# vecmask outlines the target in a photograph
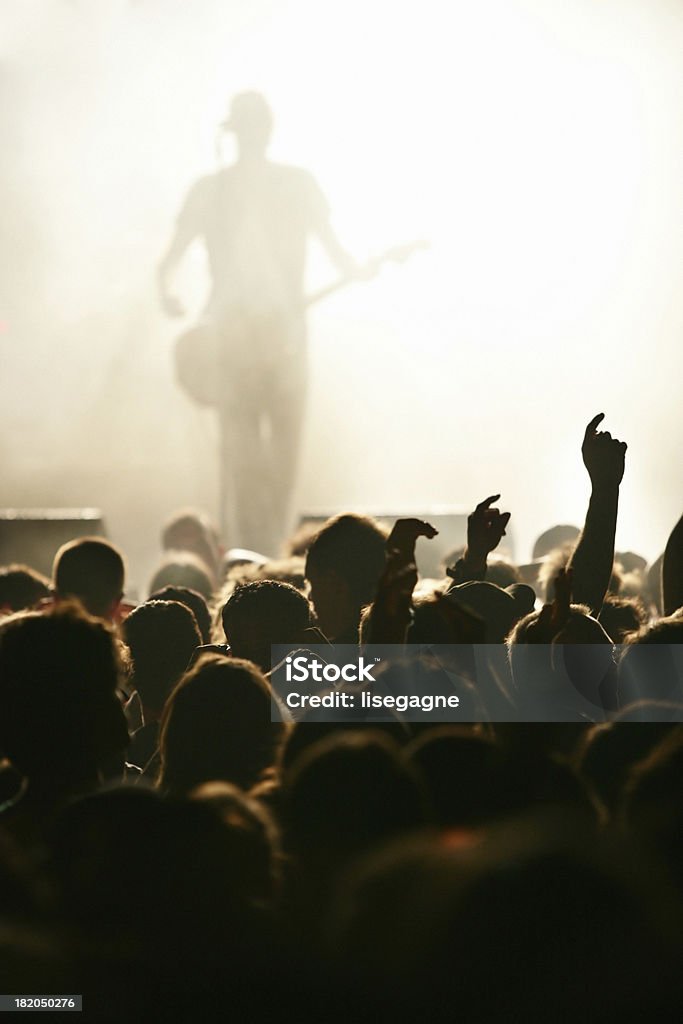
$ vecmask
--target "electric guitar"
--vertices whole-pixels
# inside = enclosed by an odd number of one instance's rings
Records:
[[[202,406],[217,407],[221,404],[222,386],[228,373],[240,373],[240,364],[253,362],[254,333],[252,325],[237,321],[233,323],[218,324],[207,321],[201,321],[176,339],[174,352],[176,377],[181,387],[192,400]],[[356,282],[369,280],[376,276],[386,263],[402,264],[415,252],[430,247],[426,241],[416,241],[388,249],[367,263],[358,275],[343,275],[329,285],[310,294],[302,302],[302,311]],[[265,317],[259,328],[258,334],[263,335],[268,323]]]

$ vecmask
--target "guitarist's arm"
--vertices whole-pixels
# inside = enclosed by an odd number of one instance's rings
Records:
[[[360,275],[361,270],[356,262],[342,246],[333,230],[329,217],[322,215],[315,224],[314,231],[326,252],[331,262],[344,277],[354,278]]]
[[[302,172],[302,180],[305,196],[305,202],[308,213],[307,222],[309,231],[319,240],[332,264],[345,279],[353,279],[358,275],[359,269],[355,261],[342,246],[331,225],[329,205],[318,184],[312,176],[306,172]]]
[[[201,217],[206,189],[205,183],[206,179],[202,179],[193,186],[188,195],[178,218],[173,236],[158,269],[157,281],[161,306],[168,315],[174,317],[184,316],[184,309],[175,295],[171,292],[169,282],[189,245],[201,234],[202,217]]]

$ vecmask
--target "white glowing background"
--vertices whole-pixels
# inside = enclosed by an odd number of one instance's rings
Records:
[[[0,51],[3,88],[2,227],[0,454],[5,467],[4,505],[101,505],[143,584],[154,557],[158,522],[180,503],[216,509],[215,430],[211,414],[194,408],[172,380],[171,349],[176,328],[156,307],[153,273],[191,180],[216,166],[215,129],[233,92],[256,87],[269,97],[277,120],[271,156],[311,169],[329,198],[338,235],[359,259],[413,238],[429,238],[431,249],[319,305],[310,315],[313,383],[297,506],[304,507],[463,505],[499,490],[513,518],[518,557],[525,559],[535,535],[556,521],[581,523],[588,492],[578,449],[584,424],[597,410],[607,412],[606,427],[630,443],[617,544],[656,557],[681,509],[683,268],[683,8],[672,0],[485,0],[424,0],[419,5],[380,0],[3,0]],[[202,252],[189,253],[177,286],[194,310],[200,308],[205,281]],[[311,251],[310,287],[323,284],[333,273],[320,253]]]

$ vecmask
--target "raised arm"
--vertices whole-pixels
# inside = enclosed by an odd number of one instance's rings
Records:
[[[568,565],[573,571],[573,600],[577,603],[586,604],[596,618],[600,611],[609,586],[613,568],[619,489],[624,474],[626,443],[613,438],[609,432],[598,432],[597,427],[605,417],[602,413],[595,416],[587,426],[582,446],[582,457],[591,481],[591,495],[583,529]]]
[[[683,608],[683,517],[682,515],[670,534],[665,551],[662,566],[662,602],[663,612],[665,616],[671,615],[680,608]]]
[[[432,525],[418,519],[409,518],[397,520],[387,541],[387,559],[385,571],[380,579],[371,612],[371,621],[368,639],[369,644],[404,643],[406,631],[410,622],[411,614],[412,594],[418,578],[415,560],[415,548],[418,537],[433,538],[438,533]]]

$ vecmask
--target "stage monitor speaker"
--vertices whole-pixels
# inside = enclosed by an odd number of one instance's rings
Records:
[[[416,550],[418,571],[422,577],[439,578],[443,576],[443,562],[450,553],[464,546],[466,542],[468,513],[459,508],[439,506],[427,510],[409,511],[389,511],[377,508],[361,509],[346,509],[342,511],[354,511],[371,516],[390,529],[398,518],[414,517],[431,523],[438,531],[438,535],[431,540],[419,539]],[[339,514],[339,510],[316,510],[302,512],[299,519],[300,528],[308,524],[318,526],[331,516]],[[514,547],[509,528],[498,553],[501,557],[513,558]]]
[[[91,508],[67,509],[52,508],[48,509],[0,509],[0,565],[4,566],[13,563],[24,563],[48,576],[51,575],[53,559],[60,546],[70,540],[85,536],[106,536],[106,530],[101,510]]]

